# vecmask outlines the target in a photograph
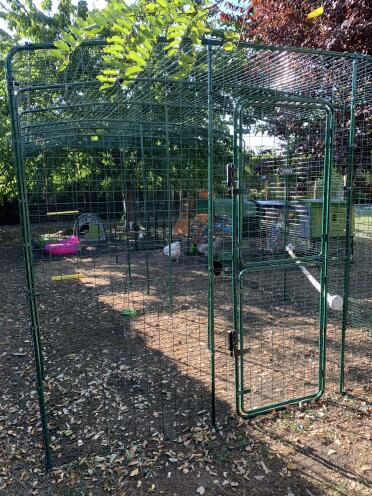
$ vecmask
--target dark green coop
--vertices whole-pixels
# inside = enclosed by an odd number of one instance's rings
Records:
[[[84,44],[75,51],[65,72],[57,72],[50,45],[27,45],[14,48],[7,58],[7,77],[22,225],[34,355],[47,464],[64,462],[91,453],[123,450],[131,441],[154,436],[173,439],[196,423],[221,421],[233,410],[246,417],[322,396],[326,386],[354,390],[367,385],[370,342],[371,269],[368,262],[372,238],[370,214],[371,127],[367,115],[372,105],[370,58],[356,55],[244,44],[227,53],[218,40],[205,40],[197,51],[196,65],[188,76],[176,81],[177,61],[165,56],[161,42],[142,73],[126,87],[119,82],[103,91],[97,78],[102,68],[102,42]],[[343,307],[337,311],[326,308],[331,297],[343,298]]]

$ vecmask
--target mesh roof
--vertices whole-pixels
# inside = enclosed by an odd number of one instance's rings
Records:
[[[207,42],[198,49],[197,63],[192,73],[185,79],[174,81],[171,75],[178,71],[177,60],[164,56],[162,42],[157,48],[145,71],[127,88],[118,83],[108,90],[101,91],[99,82],[96,78],[102,67],[102,42],[84,45],[76,51],[68,68],[62,74],[55,68],[55,59],[51,54],[52,45],[41,48],[36,45],[29,45],[14,53],[12,60],[12,70],[18,93],[18,108],[21,138],[26,156],[37,154],[41,148],[56,148],[67,145],[76,148],[105,148],[133,143],[141,133],[151,135],[163,135],[166,129],[169,135],[207,139],[208,117],[208,45],[212,51],[211,78],[214,115],[214,133],[225,132],[223,125],[229,121],[237,100],[248,95],[292,96],[315,99],[325,99],[341,110],[351,99],[353,56],[307,50],[252,46],[244,43],[234,52],[225,52],[218,42]],[[287,125],[294,121],[294,112],[285,112],[273,104],[269,119],[278,125]],[[357,56],[356,61],[361,66],[360,79],[367,78],[369,58]],[[371,85],[363,84],[363,93],[358,93],[362,99],[371,98]],[[263,107],[251,105],[251,117],[259,119]],[[301,121],[301,111],[296,111],[296,119]]]

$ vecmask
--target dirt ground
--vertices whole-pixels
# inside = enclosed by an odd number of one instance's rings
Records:
[[[123,275],[124,259],[116,253],[97,256],[89,252],[78,261],[42,261],[35,264],[36,286],[45,359],[46,379],[45,384],[52,449],[56,468],[45,475],[42,463],[43,453],[24,277],[18,229],[1,227],[0,232],[0,273],[4,284],[0,285],[1,366],[0,443],[0,495],[95,495],[99,494],[230,495],[366,495],[371,493],[371,423],[367,349],[371,338],[353,328],[348,348],[355,351],[349,376],[353,396],[340,397],[336,392],[335,322],[330,324],[329,382],[326,394],[321,400],[245,421],[235,415],[233,362],[226,349],[226,332],[231,326],[228,299],[231,290],[228,275],[221,275],[216,290],[216,404],[218,429],[210,428],[210,356],[206,332],[207,310],[204,303],[207,289],[205,264],[200,260],[172,264],[174,295],[170,303],[167,281],[163,276],[169,262],[154,252],[148,260],[134,257],[131,261],[133,275],[131,288]],[[250,322],[251,349],[243,359],[243,377],[246,409],[293,397],[294,392],[311,395],[317,388],[316,314],[318,302],[294,273],[287,275],[288,298],[292,301],[291,310],[281,302],[283,275],[273,274],[278,291],[268,292],[273,282],[266,277],[244,285],[242,318]],[[72,273],[84,275],[81,280],[54,282],[50,277]],[[124,308],[136,308],[137,315],[132,318],[121,315]],[[151,276],[146,280],[146,261],[151,266]]]

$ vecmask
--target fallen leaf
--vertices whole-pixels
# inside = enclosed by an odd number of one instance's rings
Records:
[[[139,473],[139,469],[137,468],[135,469],[130,473],[130,477],[133,477],[138,475]]]
[[[266,475],[267,474],[271,473],[271,470],[267,467],[263,461],[258,462],[259,465],[261,465]]]
[[[195,491],[201,495],[203,495],[205,492],[205,488],[203,486],[199,486],[197,490]]]

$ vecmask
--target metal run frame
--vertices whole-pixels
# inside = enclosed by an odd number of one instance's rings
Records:
[[[303,397],[297,397],[285,402],[272,404],[252,410],[246,410],[244,403],[244,387],[242,375],[242,355],[235,354],[236,392],[236,406],[240,414],[246,417],[255,415],[293,403],[314,400],[323,394],[325,386],[326,342],[327,314],[326,302],[328,271],[328,239],[330,204],[333,114],[331,102],[312,99],[289,97],[256,97],[244,98],[237,102],[234,111],[234,164],[237,170],[237,194],[233,194],[233,238],[232,253],[234,330],[239,339],[239,347],[243,349],[244,341],[242,323],[240,319],[241,305],[239,294],[240,282],[244,272],[266,268],[265,262],[258,262],[245,267],[240,258],[242,211],[242,197],[240,193],[242,172],[241,150],[242,146],[242,133],[238,133],[244,106],[260,105],[269,100],[275,104],[295,108],[300,106],[321,109],[326,113],[326,150],[324,164],[324,193],[321,251],[318,255],[302,258],[301,263],[316,262],[321,268],[320,323],[319,345],[320,349],[319,364],[318,393]],[[29,304],[38,396],[45,451],[46,468],[52,467],[52,461],[44,387],[44,366],[35,289],[25,167],[20,126],[20,112],[18,108],[19,91],[13,73],[13,58],[19,52],[52,49],[53,44],[30,44],[14,47],[5,59],[9,107],[10,112],[17,181]],[[340,353],[340,364],[339,387],[341,393],[345,394],[345,345],[347,337],[348,319],[348,303],[351,255],[351,222],[353,195],[354,143],[355,139],[355,101],[356,103],[358,61],[366,58],[360,54],[331,53],[327,51],[245,43],[241,43],[240,47],[260,51],[265,50],[288,53],[298,53],[347,59],[352,61],[352,82],[350,106],[349,149],[347,169],[347,188],[346,249],[344,260],[344,299]],[[214,131],[213,124],[214,106],[213,89],[214,49],[223,46],[219,40],[211,39],[203,39],[203,45],[207,47],[207,58],[208,114],[208,302],[208,343],[211,355],[211,418],[213,425],[216,420],[216,397],[214,316],[213,235],[214,203],[213,199],[214,177]],[[277,266],[285,268],[294,265],[292,261],[278,260]],[[103,41],[86,42],[83,46],[105,46]],[[95,81],[78,83],[82,88],[98,83]],[[170,244],[172,241],[172,232],[171,219],[168,217]],[[40,89],[42,85],[22,89],[21,92]],[[166,140],[169,140],[169,127],[166,121]],[[169,306],[172,310],[172,291],[170,290]],[[46,84],[45,88],[54,88],[59,85]],[[169,149],[167,158],[169,170]],[[143,141],[143,135],[139,138]]]

